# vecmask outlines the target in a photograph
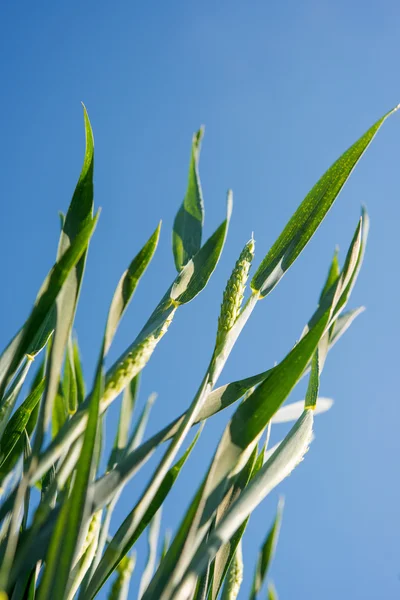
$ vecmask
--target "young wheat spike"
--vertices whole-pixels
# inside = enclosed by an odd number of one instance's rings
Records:
[[[97,535],[101,522],[102,511],[100,510],[95,513],[92,517],[90,522],[86,536],[75,562],[76,565],[86,552],[93,542]]]
[[[244,247],[237,261],[223,293],[223,299],[220,314],[218,321],[217,339],[216,343],[219,347],[226,337],[227,333],[232,329],[239,315],[250,268],[254,255],[255,243],[252,237]]]
[[[241,584],[243,580],[243,564],[242,545],[240,540],[238,545],[229,567],[221,598],[221,600],[235,600],[238,596]]]
[[[108,406],[112,401],[146,365],[150,358],[158,343],[167,331],[175,313],[175,307],[164,322],[161,327],[127,352],[118,362],[106,378],[105,389],[102,400],[102,409]]]
[[[121,561],[116,569],[117,577],[112,586],[108,600],[120,600],[124,599],[128,597],[128,590],[130,579],[132,575],[135,565],[136,557],[134,553],[132,557],[126,555]]]
[[[101,515],[102,511],[98,511],[93,516],[90,522],[86,536],[78,557],[70,573],[66,594],[66,600],[73,600],[77,591],[83,580],[94,558],[98,543],[98,539],[101,523]]]

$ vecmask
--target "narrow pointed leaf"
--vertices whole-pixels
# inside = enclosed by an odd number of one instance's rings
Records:
[[[75,414],[78,407],[78,390],[75,369],[75,364],[73,350],[72,341],[70,338],[67,343],[67,349],[64,369],[63,386],[63,393],[66,406],[69,414]]]
[[[187,263],[199,250],[201,246],[202,230],[204,218],[204,207],[198,167],[202,137],[205,129],[201,128],[193,137],[187,191],[182,204],[175,218],[173,230],[173,251],[176,268],[179,272]]]
[[[275,587],[273,583],[274,582],[269,582],[268,587],[268,600],[279,600],[278,597],[278,595]]]
[[[77,397],[79,406],[84,400],[86,394],[85,389],[85,383],[83,373],[81,357],[77,340],[75,338],[73,341],[73,353],[75,374],[76,378],[77,390]]]
[[[261,296],[266,296],[277,284],[301,252],[316,231],[364,152],[387,117],[395,111],[397,107],[381,118],[331,166],[315,185],[297,209],[272,247],[260,265],[252,280],[251,286],[253,290],[259,291]]]
[[[34,358],[41,352],[46,345],[54,329],[55,323],[55,312],[54,307],[48,311],[48,313],[34,335],[32,340],[28,345],[26,349],[26,354]],[[2,384],[7,371],[9,378],[12,378],[19,367],[24,356],[21,358],[19,363],[15,362],[14,367],[9,370],[10,365],[13,362],[14,356],[24,335],[24,326],[14,337],[2,354],[0,358],[0,384]]]
[[[118,426],[113,448],[108,465],[108,470],[112,468],[122,454],[127,445],[129,437],[129,433],[131,426],[133,414],[139,390],[140,375],[137,375],[124,390],[121,405]]]
[[[105,391],[101,404],[101,412],[103,412],[136,375],[141,372],[147,363],[160,340],[167,330],[172,320],[178,305],[186,303],[193,299],[206,285],[219,260],[225,240],[231,212],[232,204],[231,195],[228,194],[228,203],[227,218],[200,250],[196,256],[189,262],[178,276],[168,292],[153,313],[133,343],[117,360],[108,371],[106,375]],[[79,410],[42,455],[36,471],[32,476],[31,483],[37,481],[47,469],[84,431],[87,418],[88,398],[82,405]]]
[[[256,600],[257,596],[260,592],[264,581],[266,577],[275,552],[276,547],[279,535],[282,518],[283,506],[283,499],[281,498],[278,504],[277,512],[273,523],[261,548],[258,558],[251,592],[249,600]]]
[[[19,338],[13,353],[13,357],[3,379],[3,389],[8,381],[11,373],[13,373],[31,346],[35,339],[37,331],[43,324],[48,317],[48,313],[64,284],[69,274],[82,255],[85,251],[90,238],[93,233],[97,220],[96,216],[78,235],[72,244],[55,264],[49,273],[42,287],[30,316],[23,330],[23,334]]]
[[[183,600],[189,597],[197,576],[202,574],[208,562],[213,559],[216,553],[223,544],[227,543],[240,525],[258,505],[282,480],[286,478],[301,461],[308,449],[311,440],[313,421],[313,411],[305,410],[300,418],[274,453],[252,480],[208,538],[199,547],[181,582],[176,581],[175,590],[168,596],[177,600]]]
[[[89,483],[93,473],[93,455],[98,427],[99,405],[103,387],[102,356],[97,371],[94,391],[92,395],[88,421],[86,429],[82,448],[78,462],[73,486],[70,497],[64,503],[60,512],[51,540],[46,560],[46,567],[40,587],[38,596],[38,600],[49,600],[63,597],[81,533],[82,525],[88,517],[88,501],[87,496]],[[64,535],[67,530],[69,535]]]
[[[161,506],[155,514],[148,527],[148,553],[147,562],[142,574],[140,583],[138,596],[139,600],[142,598],[144,592],[147,588],[153,574],[156,562],[159,534],[161,519]]]
[[[57,318],[46,374],[46,387],[43,401],[41,405],[34,446],[35,457],[39,454],[45,433],[51,420],[54,399],[58,390],[60,375],[65,352],[71,332],[74,320],[85,267],[89,238],[79,259],[72,267],[56,300]],[[93,181],[94,159],[94,143],[92,130],[88,115],[85,107],[83,106],[86,144],[82,170],[66,215],[60,237],[57,258],[61,261],[63,256],[68,253],[85,230],[93,224]],[[75,412],[77,401],[76,384],[72,378],[72,387],[71,406],[67,406]],[[73,358],[71,355],[68,360],[69,370],[73,367]],[[65,400],[69,402],[69,397]]]
[[[32,363],[32,359],[27,359],[24,365],[20,369],[7,391],[5,395],[1,400],[0,405],[0,439],[1,439],[5,430],[9,418],[16,404],[19,394],[27,376]]]
[[[232,210],[232,195],[229,191],[227,202],[227,218],[194,256],[190,260],[181,271],[171,289],[170,296],[173,301],[179,304],[184,304],[192,300],[205,287],[215,268],[219,260],[225,241]]]
[[[4,435],[0,443],[0,472],[2,472],[5,465],[10,458],[11,455],[27,427],[29,420],[31,417],[32,413],[38,404],[43,393],[46,380],[42,379],[35,389],[28,396],[12,417],[5,428]]]
[[[320,295],[320,303],[327,292],[337,281],[340,275],[340,268],[338,260],[338,250],[336,249],[332,260],[326,281]]]
[[[90,582],[85,598],[89,599],[94,598],[104,583],[114,570],[122,558],[134,544],[143,532],[163,503],[195,445],[202,430],[199,430],[189,447],[182,456],[170,470],[166,475],[138,528],[132,529],[132,516],[134,515],[135,509],[131,512],[122,524],[108,546],[100,563]]]
[[[140,279],[149,265],[157,247],[160,233],[161,222],[146,243],[130,264],[128,268],[123,274],[118,284],[112,300],[108,316],[105,339],[105,352],[107,353],[120,321],[132,297]]]
[[[327,327],[331,310],[328,310],[320,320],[292,350],[281,363],[273,369],[265,380],[238,408],[234,414],[223,435],[209,471],[195,515],[192,519],[191,530],[186,536],[186,543],[180,554],[178,562],[169,566],[174,571],[168,572],[168,565],[160,566],[158,577],[163,583],[164,594],[160,598],[172,598],[174,586],[182,577],[198,545],[205,535],[211,523],[211,520],[221,501],[221,494],[228,476],[248,452],[252,451],[255,442],[268,423],[300,378]],[[196,573],[201,575],[204,571]]]
[[[311,370],[305,401],[305,408],[308,408],[314,410],[316,406],[318,396],[319,386],[320,365],[319,360],[319,353],[317,348],[314,354],[312,359]]]

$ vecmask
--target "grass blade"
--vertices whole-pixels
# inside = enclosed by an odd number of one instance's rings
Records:
[[[124,521],[111,541],[106,550],[100,562],[98,567],[91,580],[85,595],[85,599],[89,600],[94,597],[125,555],[134,544],[143,532],[163,503],[190,454],[198,440],[201,430],[199,430],[189,447],[178,461],[169,471],[165,477],[148,509],[136,528],[134,519],[136,506]]]
[[[232,206],[232,201],[229,193],[228,200],[227,218],[203,246],[198,253],[183,269],[134,342],[114,364],[106,374],[105,390],[100,407],[102,413],[136,375],[141,372],[147,363],[160,340],[166,332],[178,305],[188,302],[194,298],[206,285],[220,258],[226,237]],[[42,455],[38,466],[31,479],[31,483],[35,483],[49,467],[84,431],[87,418],[88,399],[63,429],[57,438]]]
[[[229,540],[241,524],[264,498],[273,489],[285,478],[290,474],[303,458],[308,449],[312,434],[313,410],[305,410],[280,446],[255,476],[208,538],[199,547],[181,582],[177,581],[172,595],[166,596],[179,600],[186,600],[192,591],[197,576],[204,572],[207,564],[215,555],[219,548]]]
[[[85,383],[83,374],[82,363],[78,343],[76,337],[73,341],[73,353],[74,367],[76,379],[77,389],[77,394],[78,406],[84,401],[86,393],[85,390]]]
[[[78,547],[83,525],[88,517],[88,500],[87,495],[90,480],[93,474],[93,457],[96,437],[98,430],[99,407],[103,383],[103,350],[97,370],[94,392],[92,396],[90,410],[82,448],[76,470],[76,474],[71,495],[63,505],[53,532],[46,560],[46,567],[39,590],[38,600],[50,600],[54,598],[63,598],[76,551]],[[68,536],[65,536],[65,531],[68,531]]]
[[[151,579],[155,568],[157,555],[157,550],[161,519],[161,513],[162,509],[161,506],[154,516],[148,527],[148,553],[147,562],[142,575],[139,588],[138,599],[142,598],[144,592],[147,588]]]
[[[26,349],[26,354],[34,358],[37,356],[46,345],[54,329],[55,323],[55,311],[53,307],[48,313],[42,323],[38,328],[36,333]],[[18,364],[14,362],[13,367],[10,368],[12,362],[15,354],[24,335],[24,325],[14,337],[2,354],[0,358],[0,385],[3,385],[6,374],[8,374],[8,378],[11,379],[19,367],[24,356],[22,355]]]
[[[276,515],[273,523],[261,548],[258,558],[251,592],[249,600],[256,600],[257,596],[260,592],[264,581],[266,577],[275,552],[276,547],[279,535],[282,518],[283,507],[284,505],[282,497],[278,504]]]
[[[41,448],[45,432],[51,420],[54,400],[58,390],[61,369],[65,351],[69,340],[74,320],[84,272],[90,236],[78,259],[69,272],[55,300],[57,313],[56,325],[53,337],[46,375],[46,387],[43,400],[41,404],[33,450],[34,458],[31,465],[33,469]],[[63,225],[60,237],[57,258],[59,262],[70,251],[83,232],[94,223],[93,214],[93,181],[94,159],[94,142],[92,130],[86,109],[83,105],[85,132],[85,153],[82,169],[70,204]],[[75,385],[72,372],[70,380],[72,386],[71,409],[75,412],[77,400]],[[72,355],[67,362],[67,371],[71,369],[73,364]],[[62,315],[62,319],[57,316]]]
[[[278,595],[275,587],[272,581],[268,585],[268,600],[278,600]]]
[[[121,457],[127,447],[134,409],[135,407],[139,391],[140,375],[137,375],[124,390],[120,411],[118,426],[113,448],[109,461],[107,470],[110,470]]]
[[[4,435],[0,443],[0,472],[3,472],[4,467],[12,461],[12,455],[15,451],[18,444],[27,427],[33,412],[37,406],[43,393],[45,385],[45,380],[43,379],[28,396],[9,421],[4,431]],[[18,456],[22,453],[19,451]],[[22,444],[20,446],[22,452]]]
[[[179,273],[187,263],[199,250],[201,246],[202,230],[204,219],[204,207],[198,167],[201,146],[201,142],[204,132],[204,128],[201,128],[193,137],[187,190],[184,200],[174,220],[172,245],[176,268]]]
[[[128,268],[121,277],[113,297],[109,311],[106,329],[105,340],[105,353],[107,353],[118,326],[123,315],[128,306],[130,301],[141,278],[151,261],[153,257],[157,247],[160,234],[161,222],[144,246],[131,262]]]
[[[228,191],[227,202],[227,217],[220,226],[195,255],[191,258],[178,275],[171,289],[170,297],[176,304],[184,304],[190,301],[204,289],[218,262],[225,242],[232,210],[232,193]]]
[[[37,299],[30,316],[24,327],[23,332],[14,349],[13,355],[3,380],[1,393],[3,393],[5,387],[9,380],[11,375],[16,369],[36,338],[37,332],[46,320],[50,310],[65,282],[69,274],[79,260],[86,249],[90,238],[94,231],[95,226],[97,222],[97,216],[92,221],[87,224],[77,236],[71,245],[62,256],[55,264],[49,273],[40,291]]]
[[[5,430],[9,418],[13,410],[22,387],[28,374],[32,361],[30,357],[27,357],[25,364],[23,364],[11,385],[0,403],[0,439],[1,439]]]
[[[78,407],[78,387],[75,369],[75,364],[73,348],[71,337],[70,337],[67,344],[67,349],[64,370],[63,385],[62,383],[64,399],[67,409],[68,414],[75,414]]]
[[[239,528],[231,540],[220,549],[215,558],[213,565],[210,585],[209,600],[216,600],[219,594],[222,585],[228,574],[229,567],[234,557],[237,548],[240,543],[246,527],[247,520]],[[257,457],[258,449],[256,446],[247,463],[237,476],[233,479],[233,483],[227,491],[217,510],[214,525],[219,522],[248,484],[251,479],[262,465],[262,458]]]
[[[315,185],[297,209],[272,247],[260,265],[252,280],[251,286],[253,290],[258,291],[263,298],[274,288],[301,252],[316,231],[361,157],[387,117],[397,110],[397,106],[381,118],[333,164]]]

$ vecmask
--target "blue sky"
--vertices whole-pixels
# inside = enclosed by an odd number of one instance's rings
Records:
[[[205,234],[210,234],[224,217],[226,188],[234,190],[234,211],[223,257],[206,290],[179,314],[147,367],[142,380],[140,406],[152,390],[160,394],[148,428],[152,433],[188,406],[210,357],[223,287],[240,250],[254,230],[257,265],[309,189],[328,166],[380,116],[400,101],[398,62],[400,10],[397,2],[320,1],[254,2],[115,2],[71,0],[67,3],[3,3],[0,13],[1,136],[0,163],[2,282],[0,309],[3,347],[25,319],[42,280],[55,256],[59,227],[58,210],[66,210],[79,173],[83,152],[83,128],[80,100],[86,103],[95,133],[95,204],[103,208],[90,252],[76,324],[87,377],[91,379],[108,307],[119,276],[162,217],[162,235],[157,253],[138,290],[111,351],[111,361],[129,344],[174,277],[171,243],[171,224],[185,192],[191,135],[203,123],[206,129],[200,166],[206,210]],[[385,124],[315,237],[272,295],[258,306],[220,380],[226,382],[264,370],[286,354],[314,309],[336,243],[345,251],[363,203],[371,216],[371,233],[365,264],[351,303],[368,308],[329,357],[322,379],[321,393],[336,399],[332,412],[317,419],[315,440],[304,462],[252,516],[244,542],[245,574],[242,597],[246,599],[258,548],[273,518],[278,493],[285,494],[286,504],[277,555],[271,573],[281,598],[334,599],[343,598],[396,598],[400,592],[398,457],[400,453],[398,391],[399,280],[396,266],[398,249],[400,121],[397,114]],[[196,449],[167,502],[162,527],[175,528],[210,459],[229,415],[225,412],[209,422]],[[124,495],[117,516],[122,520],[150,474],[140,473]],[[108,419],[109,432],[116,423],[117,408],[113,406]],[[147,546],[144,539],[137,544],[142,566]],[[305,389],[299,386],[292,399],[300,399]],[[138,584],[138,573],[133,578],[132,599]],[[274,439],[286,433],[275,426]]]

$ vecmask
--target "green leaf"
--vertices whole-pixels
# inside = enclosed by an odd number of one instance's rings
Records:
[[[197,255],[186,265],[147,322],[131,346],[125,351],[108,371],[106,375],[106,390],[101,403],[102,413],[126,386],[146,365],[159,341],[166,331],[174,315],[177,306],[190,301],[202,290],[207,283],[220,258],[226,236],[232,205],[231,194],[228,194],[228,203],[227,218],[201,249]],[[87,417],[88,400],[86,400],[74,416],[42,455],[37,468],[31,479],[31,483],[37,481],[47,469],[84,431]],[[131,359],[138,352],[141,360]]]
[[[71,332],[74,320],[85,267],[87,252],[90,236],[89,236],[79,259],[71,268],[56,299],[57,315],[57,320],[50,353],[46,375],[46,387],[43,401],[40,410],[34,446],[34,453],[35,457],[39,455],[46,430],[51,420],[54,400],[58,390],[60,375],[65,352]],[[60,237],[57,258],[61,262],[63,256],[66,256],[83,233],[95,223],[93,216],[93,180],[94,158],[94,144],[93,135],[88,115],[85,106],[84,111],[85,136],[86,142],[84,160],[79,179],[66,215]],[[70,409],[75,410],[77,402],[77,395],[74,382],[73,385]],[[73,362],[71,352],[68,361],[72,368]],[[69,402],[69,397],[65,400]]]
[[[339,278],[340,274],[340,267],[338,259],[338,249],[336,249],[332,260],[326,281],[320,295],[320,303],[323,298],[331,287],[336,283]]]
[[[133,527],[136,506],[130,513],[119,528],[117,532],[110,542],[100,562],[98,567],[91,580],[88,588],[86,592],[85,599],[89,600],[95,596],[121,560],[127,553],[143,532],[163,503],[196,443],[202,430],[199,430],[189,447],[182,456],[168,472],[153,499],[138,527]]]
[[[0,470],[0,483],[2,483],[8,474],[12,471],[22,454],[24,449],[24,438],[21,436],[17,441],[13,449],[5,461]],[[32,411],[25,428],[27,434],[30,439],[31,437],[36,425],[39,409],[39,402]],[[40,383],[40,376],[44,376],[44,370],[42,365],[34,379],[30,391],[30,395],[34,392],[36,388]],[[1,507],[7,509],[5,504]]]
[[[217,525],[208,538],[202,542],[181,579],[175,578],[175,585],[170,594],[163,595],[161,599],[173,598],[177,600],[182,600],[187,597],[194,587],[197,577],[203,573],[208,562],[212,560],[220,548],[231,539],[237,529],[266,496],[284,479],[290,474],[303,458],[308,449],[312,434],[313,410],[305,410],[300,418],[274,453],[250,482],[246,488]]]
[[[224,580],[226,578],[229,567],[244,533],[247,524],[246,520],[241,526],[229,542],[222,547],[216,555],[213,567],[211,588],[209,596],[209,600],[216,600]],[[248,484],[252,477],[262,465],[257,458],[258,450],[256,446],[246,464],[236,477],[233,478],[233,482],[224,497],[217,510],[216,514],[215,523],[219,522],[232,504],[237,499]]]
[[[261,548],[258,558],[251,592],[249,600],[256,600],[257,596],[260,592],[264,581],[266,577],[276,549],[281,523],[284,503],[282,497],[278,504],[276,515],[273,523]]]
[[[70,496],[63,504],[53,531],[46,559],[46,566],[39,590],[38,600],[50,600],[54,598],[63,598],[76,551],[79,546],[79,541],[82,534],[82,527],[89,517],[88,487],[94,471],[93,457],[98,427],[99,407],[104,378],[103,373],[103,361],[104,345],[103,347],[96,374],[94,391],[91,398],[90,410],[82,447],[77,466],[73,485]],[[69,535],[64,535],[67,530]]]
[[[64,400],[67,408],[68,414],[75,414],[78,407],[78,391],[75,370],[75,364],[73,347],[71,337],[70,337],[67,344],[67,350],[64,369],[64,375],[62,384]]]
[[[145,565],[140,582],[139,589],[138,598],[141,599],[145,590],[146,590],[153,575],[156,563],[158,542],[161,520],[161,515],[162,507],[160,507],[152,519],[148,527],[148,553],[146,565]]]
[[[15,377],[13,382],[4,396],[1,400],[0,405],[0,440],[2,437],[4,432],[9,418],[13,410],[22,387],[27,376],[32,363],[32,360],[28,358],[23,366],[21,366],[20,370]]]
[[[55,311],[53,307],[49,312],[38,329],[31,342],[27,347],[26,354],[33,358],[35,358],[37,354],[39,354],[46,345],[53,331],[55,324]],[[22,327],[18,333],[14,337],[2,354],[0,358],[0,384],[2,384],[7,373],[10,379],[12,378],[19,367],[24,356],[23,355],[18,364],[14,363],[14,367],[9,369],[14,357],[14,355],[24,335],[24,327]]]
[[[135,450],[141,443],[143,439],[152,407],[157,398],[157,393],[152,393],[148,398],[144,407],[140,415],[137,423],[131,435],[128,440],[124,449],[124,456]]]
[[[232,210],[232,193],[228,191],[227,204],[227,218],[194,256],[188,262],[177,277],[171,289],[170,296],[172,300],[178,304],[184,304],[192,300],[205,287],[215,268],[220,258],[226,237]]]
[[[313,356],[312,361],[310,377],[305,400],[305,408],[308,408],[314,410],[316,406],[318,396],[319,388],[319,381],[320,371],[319,356],[318,347]]]
[[[144,595],[142,600],[149,600],[153,598],[160,598],[163,588],[165,572],[171,572],[179,558],[181,550],[187,535],[190,529],[191,523],[193,518],[196,513],[201,498],[204,482],[203,482],[193,499],[171,544],[157,571]]]
[[[130,264],[128,268],[121,277],[113,297],[109,311],[106,329],[105,340],[105,352],[107,353],[120,321],[126,309],[141,278],[151,261],[157,247],[160,233],[161,221],[156,229],[143,247]]]
[[[48,313],[64,284],[70,272],[85,251],[89,240],[94,230],[97,220],[96,216],[80,233],[68,249],[63,255],[55,264],[49,273],[42,287],[30,316],[25,325],[22,334],[18,339],[18,344],[15,345],[13,355],[8,368],[4,377],[2,387],[4,392],[5,383],[9,381],[10,374],[15,372],[23,357],[28,351],[35,339],[38,331],[48,317]]]
[[[268,423],[300,378],[327,327],[331,311],[331,307],[299,343],[291,351],[282,362],[273,369],[262,384],[238,407],[224,433],[211,465],[196,513],[191,522],[191,530],[186,535],[185,545],[180,553],[177,563],[172,565],[174,572],[158,575],[164,581],[165,597],[170,599],[174,583],[181,579],[199,543],[205,536],[214,514],[222,500],[221,495],[225,487],[227,478],[248,456],[253,450],[253,445]]]
[[[136,403],[139,390],[140,375],[137,375],[124,390],[121,405],[117,432],[115,437],[113,449],[111,453],[108,465],[108,470],[112,468],[119,458],[122,456],[123,452],[127,445],[129,437],[129,433],[131,426],[133,414]]]
[[[187,191],[182,204],[175,218],[173,230],[173,251],[176,268],[179,272],[187,263],[199,250],[201,246],[202,229],[204,220],[204,206],[198,169],[198,165],[202,138],[204,133],[204,128],[201,128],[193,137]]]
[[[268,587],[268,600],[278,600],[278,595],[275,587],[273,583],[274,582],[269,582]]]
[[[68,418],[68,413],[65,404],[64,399],[61,393],[57,393],[54,400],[52,414],[52,438],[54,439],[62,428]]]
[[[364,235],[363,228],[363,217],[361,217],[358,223],[347,253],[345,262],[339,278],[324,295],[321,299],[318,307],[306,326],[303,331],[302,336],[306,334],[321,317],[332,304],[334,306],[329,331],[331,331],[334,323],[345,306],[348,300],[358,272],[362,251]],[[320,357],[320,363],[323,364],[324,360],[324,356]]]
[[[397,107],[381,118],[331,166],[315,185],[297,209],[272,247],[260,265],[251,282],[252,289],[264,297],[274,288],[301,252],[313,235],[326,215],[353,170],[386,118],[395,111]]]
[[[11,460],[11,456],[28,425],[30,419],[34,410],[38,404],[43,393],[45,385],[45,381],[43,378],[36,387],[27,397],[11,418],[6,426],[3,437],[0,443],[0,472],[2,472],[6,463]],[[20,456],[20,450],[17,455]],[[22,449],[20,444],[19,450]]]
[[[75,374],[76,378],[77,392],[77,397],[79,406],[84,400],[86,394],[85,387],[85,383],[83,374],[82,363],[78,343],[75,338],[73,341],[73,353]]]

